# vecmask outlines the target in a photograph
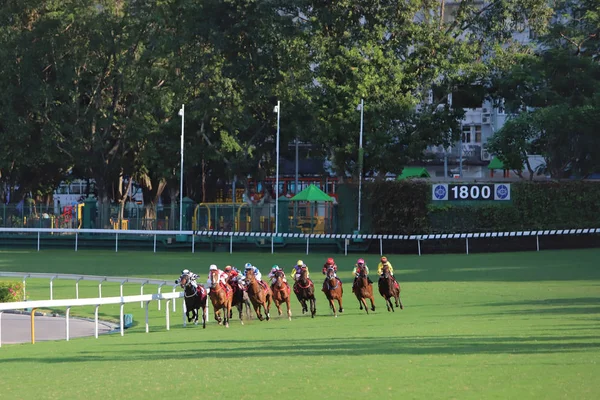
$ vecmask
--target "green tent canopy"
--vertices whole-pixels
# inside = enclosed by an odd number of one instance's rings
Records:
[[[329,196],[319,188],[313,184],[312,184],[300,192],[290,199],[290,201],[295,201],[326,202],[333,202],[333,198]]]
[[[487,168],[491,170],[503,170],[505,169],[504,165],[502,161],[496,157],[494,157],[490,162]]]
[[[402,171],[402,173],[395,179],[397,180],[401,180],[409,178],[430,178],[430,175],[426,169],[427,168],[421,167],[405,167]]]

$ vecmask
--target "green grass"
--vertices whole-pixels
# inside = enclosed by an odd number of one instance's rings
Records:
[[[293,303],[293,321],[275,316],[270,322],[252,321],[241,327],[235,315],[229,330],[210,322],[206,329],[181,325],[180,307],[171,320],[171,331],[166,331],[164,311],[158,312],[154,303],[150,316],[151,334],[144,333],[144,313],[138,304],[126,305],[126,313],[133,313],[138,324],[126,331],[124,338],[118,335],[21,345],[6,345],[0,348],[0,394],[7,399],[139,399],[191,398],[254,399],[354,399],[358,398],[449,399],[591,399],[600,398],[600,334],[600,250],[522,252],[518,253],[390,257],[402,285],[405,310],[388,314],[380,296],[376,296],[377,311],[369,316],[360,311],[350,289],[350,273],[356,257],[336,256],[345,285],[345,313],[333,319],[320,292],[317,296],[317,318],[302,316],[297,301]],[[189,268],[205,277],[210,263],[242,265],[249,260],[266,273],[274,262],[286,267],[286,273],[299,257],[309,265],[312,277],[321,284],[320,267],[327,255],[188,253],[170,253],[73,251],[0,252],[0,271],[50,272],[149,277],[174,280],[182,268]],[[30,299],[48,299],[48,280],[28,280]],[[74,297],[74,281],[55,281],[55,298]],[[80,282],[81,296],[97,297],[97,284]],[[103,284],[103,296],[118,296],[119,284]],[[100,307],[105,319],[118,317],[118,307]],[[139,285],[126,285],[124,294],[139,294]],[[374,268],[378,257],[368,255],[367,262]],[[80,315],[92,315],[92,308],[78,310]]]

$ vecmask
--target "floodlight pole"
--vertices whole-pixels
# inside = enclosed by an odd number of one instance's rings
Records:
[[[182,231],[183,229],[182,223],[183,209],[183,182],[184,160],[184,106],[183,103],[181,109],[179,110],[179,114],[181,117],[181,131],[180,154],[181,157],[180,162],[180,194],[179,215],[179,230]]]
[[[359,183],[358,206],[358,231],[360,234],[361,224],[361,208],[362,186],[363,160],[364,153],[363,152],[363,127],[364,105],[364,100],[361,98],[360,109],[361,114],[360,121],[359,149]]]
[[[279,171],[280,137],[280,101],[277,101],[277,106],[274,108],[277,113],[277,123],[276,146],[276,177],[275,192],[274,190],[275,196],[275,234],[279,233],[278,232],[278,202],[279,192],[278,194],[279,188]]]

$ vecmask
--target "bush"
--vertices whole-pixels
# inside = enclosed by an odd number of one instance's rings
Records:
[[[0,303],[13,302],[17,302],[24,301],[23,290],[23,284],[19,282],[14,282],[0,281]]]

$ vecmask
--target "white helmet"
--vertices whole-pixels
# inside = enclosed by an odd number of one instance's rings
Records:
[[[209,270],[217,270],[218,268],[215,264],[211,264],[213,265],[210,265]]]
[[[185,268],[182,272],[182,274],[186,275],[190,273],[190,270],[186,269]]]
[[[253,267],[251,263],[246,263],[245,265],[245,269],[252,269]]]

